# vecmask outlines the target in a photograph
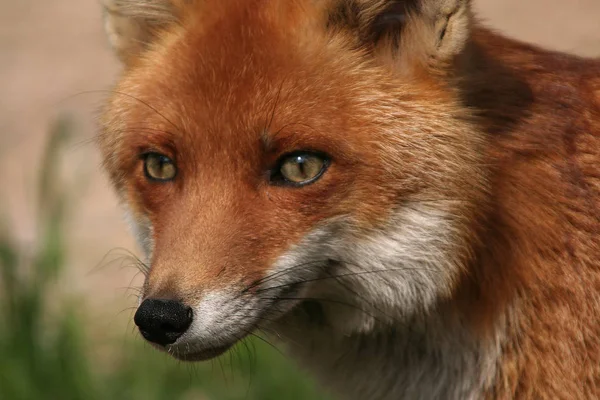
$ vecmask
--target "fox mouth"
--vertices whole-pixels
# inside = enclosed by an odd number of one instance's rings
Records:
[[[172,356],[178,360],[186,362],[197,362],[206,361],[220,356],[226,352],[233,347],[235,343],[233,343],[228,345],[210,348],[199,351],[194,352],[194,351],[187,352],[175,349],[173,351],[169,348],[164,349]]]
[[[155,347],[167,353],[171,356],[180,361],[189,362],[201,362],[210,360],[218,357],[222,355],[249,336],[256,336],[253,332],[258,329],[260,329],[260,325],[259,321],[265,319],[264,315],[268,314],[270,310],[266,310],[256,317],[258,321],[251,325],[245,328],[243,334],[229,336],[221,339],[216,343],[210,344],[205,341],[200,342],[196,342],[197,338],[182,336],[181,339],[174,343],[163,346],[155,344]]]
[[[211,346],[206,343],[202,344],[198,343],[194,343],[194,338],[189,338],[182,337],[183,341],[178,341],[170,345],[163,346],[154,344],[154,347],[167,353],[171,356],[180,361],[189,362],[198,362],[207,361],[219,357],[231,349],[238,343],[244,340],[249,336],[257,336],[254,332],[262,328],[260,321],[267,319],[266,315],[271,315],[271,310],[268,309],[256,316],[257,321],[252,325],[244,329],[244,334],[220,340],[221,343],[216,343]],[[271,316],[272,323],[278,318],[274,316]],[[283,313],[279,316],[285,315]]]

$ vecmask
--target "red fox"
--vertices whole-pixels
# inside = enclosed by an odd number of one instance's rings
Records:
[[[145,339],[183,361],[202,361],[219,355],[259,327],[275,332],[292,356],[341,399],[379,400],[420,399],[600,399],[600,62],[548,51],[498,35],[477,22],[468,0],[105,0],[105,23],[110,40],[125,69],[103,112],[99,142],[106,167],[150,266],[134,320]]]

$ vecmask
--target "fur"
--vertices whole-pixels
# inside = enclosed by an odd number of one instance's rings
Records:
[[[192,329],[164,350],[183,360],[200,360],[217,355],[258,327],[275,331],[292,354],[328,388],[344,399],[587,399],[600,397],[600,237],[600,62],[547,51],[499,35],[479,25],[467,0],[202,0],[116,0],[107,3],[106,22],[110,40],[126,68],[105,110],[99,144],[107,169],[151,265],[141,297],[179,299],[194,309]],[[318,181],[299,189],[270,185],[265,177],[283,154],[308,148],[331,155],[332,164]],[[173,183],[151,183],[144,177],[141,153],[157,151],[173,159],[179,171]]]

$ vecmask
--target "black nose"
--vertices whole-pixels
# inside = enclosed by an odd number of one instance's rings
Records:
[[[134,322],[138,326],[141,333],[147,340],[163,346],[174,343],[189,327],[193,319],[193,313],[191,308],[177,301],[172,300],[154,299],[145,299],[139,307],[134,317]]]

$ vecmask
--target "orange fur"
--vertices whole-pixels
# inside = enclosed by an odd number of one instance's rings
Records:
[[[600,63],[536,48],[503,37],[474,22],[467,2],[424,0],[419,14],[407,0],[408,19],[399,37],[374,23],[390,1],[273,1],[176,1],[173,19],[157,25],[144,49],[124,45],[126,69],[105,112],[100,145],[113,183],[136,219],[150,220],[154,245],[145,295],[197,301],[208,291],[225,288],[238,291],[266,275],[274,262],[322,222],[341,217],[353,219],[359,237],[386,230],[385,224],[403,204],[436,204],[448,211],[456,228],[456,244],[447,260],[457,268],[452,287],[443,290],[434,308],[465,321],[471,331],[482,338],[503,335],[496,373],[480,394],[492,399],[527,398],[591,399],[600,396],[600,123]],[[299,149],[315,149],[331,155],[333,164],[318,183],[297,189],[268,186],[264,174],[282,154]],[[180,173],[172,184],[150,184],[144,177],[139,155],[151,149],[175,159]],[[144,20],[144,1],[135,1],[139,8],[134,14]]]

